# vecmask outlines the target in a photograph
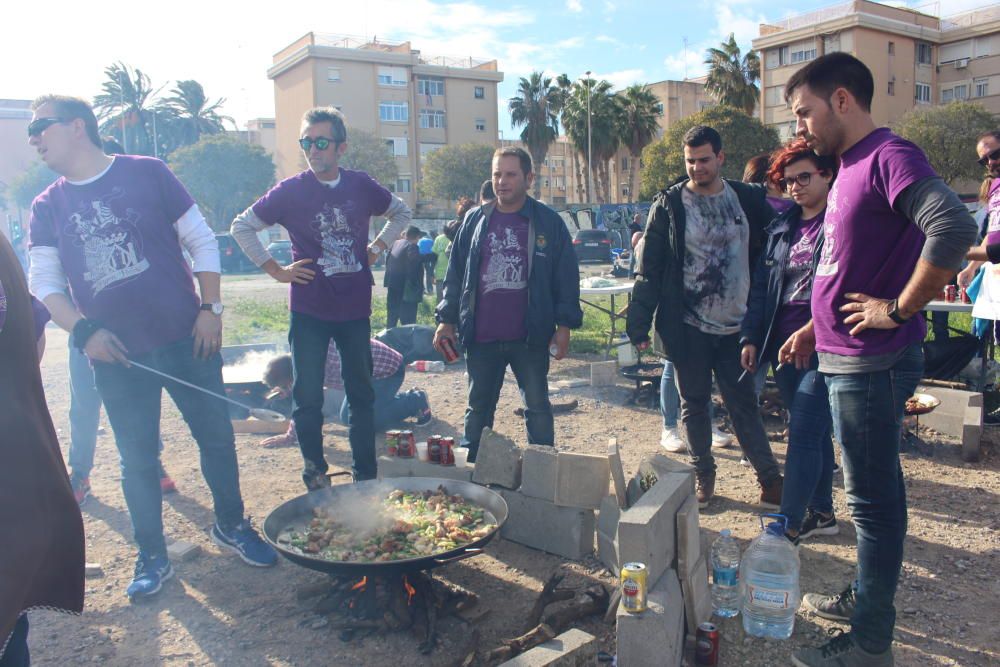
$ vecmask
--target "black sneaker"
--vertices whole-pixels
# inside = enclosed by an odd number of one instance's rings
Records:
[[[805,648],[795,652],[791,657],[793,665],[797,667],[893,667],[894,661],[891,646],[881,653],[874,654],[864,650],[854,642],[850,635],[837,628],[831,631],[832,639],[822,646],[811,648]]]
[[[329,478],[324,470],[320,470],[312,461],[306,461],[302,475],[302,479],[308,491],[314,491],[330,487],[331,483]]]
[[[416,415],[416,424],[419,426],[423,426],[429,423],[432,418],[432,413],[429,404],[429,400],[426,392],[419,389],[414,389],[413,392],[420,400],[420,407]]]
[[[812,510],[807,510],[807,514],[800,531],[799,538],[804,539],[814,536],[827,535],[837,535],[839,532],[839,527],[833,512],[826,516]]]
[[[804,595],[803,604],[807,608],[820,617],[830,620],[843,623],[849,623],[854,611],[856,602],[855,591],[852,584],[839,594],[832,596],[827,596],[811,593]]]

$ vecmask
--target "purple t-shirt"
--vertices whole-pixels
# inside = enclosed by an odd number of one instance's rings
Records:
[[[784,274],[782,292],[775,321],[776,343],[783,344],[790,335],[805,325],[811,317],[810,302],[812,287],[812,265],[814,252],[823,227],[824,212],[812,218],[801,220],[793,238]]]
[[[1000,242],[1000,177],[992,181],[989,192],[987,202],[988,227],[987,238],[987,244],[990,245]]]
[[[889,354],[924,339],[926,327],[922,316],[915,317],[896,329],[884,330],[868,329],[852,337],[839,309],[846,301],[844,293],[857,292],[884,299],[897,298],[912,275],[925,240],[924,232],[893,208],[899,194],[908,186],[922,179],[936,176],[922,151],[915,145],[898,137],[886,128],[878,128],[841,155],[841,168],[829,194],[824,225],[824,242],[816,272],[811,302],[818,352],[853,357]]]
[[[486,235],[481,250],[475,314],[475,339],[477,343],[525,340],[527,334],[526,314],[528,303],[528,219],[518,213],[504,213],[496,209],[490,218]]]
[[[44,331],[45,326],[50,319],[50,315],[46,307],[37,299],[32,295],[30,295],[35,335],[36,339],[40,339]],[[0,284],[0,331],[2,331],[6,321],[7,307],[7,298],[2,284]]]
[[[75,185],[61,177],[33,201],[29,229],[30,245],[56,247],[75,303],[84,317],[96,319],[118,336],[131,354],[140,354],[190,336],[200,306],[190,267],[183,256],[175,224],[194,204],[192,197],[161,160],[137,156],[116,156],[108,171],[89,184]]]
[[[290,284],[290,310],[328,321],[340,322],[369,318],[371,313],[372,275],[368,263],[367,249],[370,217],[385,213],[391,202],[391,193],[365,173],[341,168],[339,184],[332,188],[319,181],[311,170],[306,170],[279,183],[253,205],[251,210],[266,224],[280,224],[288,230],[294,261],[309,258],[314,261],[306,266],[317,273],[306,285]]]
[[[777,215],[785,212],[791,208],[795,204],[794,200],[781,197],[777,197],[767,194],[766,199]]]

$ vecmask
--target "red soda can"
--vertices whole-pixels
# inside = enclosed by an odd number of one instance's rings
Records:
[[[454,466],[455,464],[454,450],[455,446],[455,439],[452,437],[445,437],[440,439],[440,447],[439,464],[445,466]]]
[[[428,454],[429,462],[434,463],[440,463],[441,443],[443,438],[441,435],[432,435],[428,440]]]
[[[458,354],[451,340],[447,338],[443,338],[441,341],[441,350],[446,363],[452,363],[458,359]]]
[[[959,294],[961,302],[967,304],[971,304],[972,302],[971,298],[967,292],[967,290],[964,286],[959,289]]]
[[[398,450],[400,431],[396,430],[391,430],[386,433],[386,439],[387,455],[391,457],[398,456]]]
[[[399,437],[398,452],[397,456],[404,458],[412,458],[415,453],[415,438],[412,431],[401,431]]]
[[[696,634],[695,664],[701,667],[716,667],[719,662],[719,631],[715,624],[708,622],[704,622],[698,626]]]
[[[957,293],[957,289],[955,285],[948,285],[944,287],[945,293],[945,301],[951,303],[956,301]]]

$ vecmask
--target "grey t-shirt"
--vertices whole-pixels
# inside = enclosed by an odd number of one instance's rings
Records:
[[[739,332],[746,309],[750,283],[749,254],[749,226],[735,191],[725,182],[723,190],[715,195],[698,195],[686,187],[682,189],[682,200],[685,210],[685,258],[683,270],[684,288],[684,308],[683,321],[705,333],[715,335],[727,335]]]

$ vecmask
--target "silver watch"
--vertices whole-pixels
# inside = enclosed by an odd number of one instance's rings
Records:
[[[222,315],[224,311],[224,305],[220,301],[215,303],[204,303],[200,306],[200,310],[209,311],[218,316]]]

